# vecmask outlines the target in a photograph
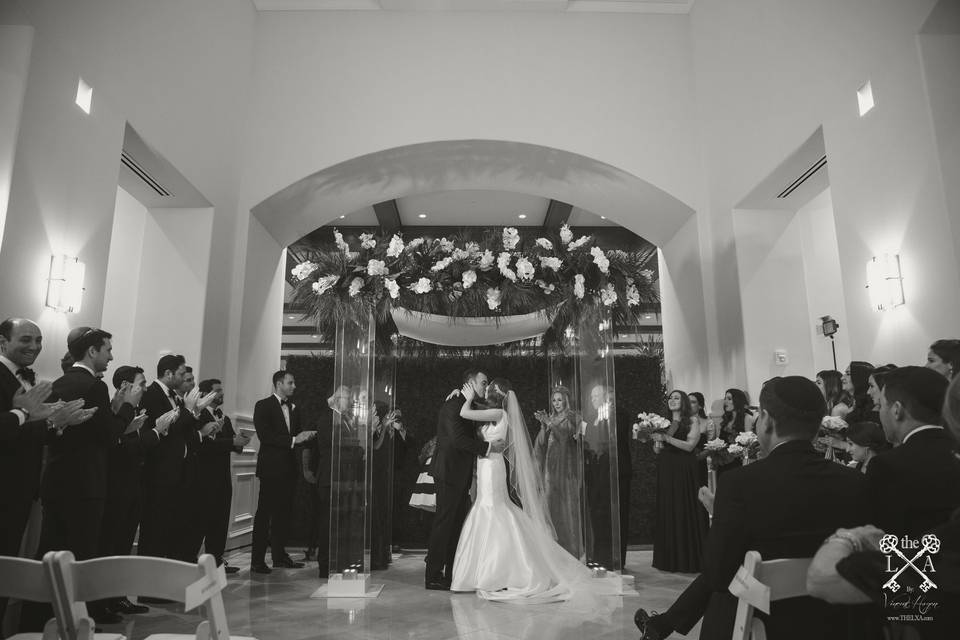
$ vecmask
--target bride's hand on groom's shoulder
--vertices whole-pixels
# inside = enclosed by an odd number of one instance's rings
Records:
[[[467,402],[472,402],[476,394],[475,390],[472,384],[466,382],[462,387],[460,391],[463,396]]]
[[[451,392],[448,395],[445,400],[445,401],[449,401],[451,399],[460,395],[460,389],[456,389]]]

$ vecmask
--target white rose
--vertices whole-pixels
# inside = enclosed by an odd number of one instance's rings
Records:
[[[490,310],[495,310],[499,308],[501,301],[501,292],[499,288],[488,288],[487,293],[487,302]]]
[[[470,257],[475,257],[481,254],[480,248],[478,243],[474,242],[468,242],[465,246],[466,251]]]
[[[412,251],[424,243],[424,239],[422,238],[417,238],[409,242],[406,247],[407,249]]]
[[[590,240],[590,236],[582,236],[574,242],[569,243],[568,250],[572,251],[580,248]]]
[[[547,268],[551,269],[555,272],[559,271],[562,265],[562,261],[560,258],[552,257],[540,257],[541,268]]]
[[[384,285],[389,292],[391,299],[397,299],[399,296],[400,288],[395,279],[391,278],[384,279]]]
[[[577,299],[583,299],[585,292],[584,283],[585,279],[582,274],[576,274],[574,278],[574,294]]]
[[[376,245],[376,241],[373,234],[365,233],[360,234],[361,243],[361,247],[365,249],[373,249]]]
[[[318,296],[323,294],[332,287],[339,280],[339,276],[335,275],[322,277],[312,285],[313,290]]]
[[[423,294],[432,291],[433,287],[432,283],[427,277],[422,277],[415,283],[408,286],[413,291],[418,294]]]
[[[535,243],[542,248],[549,251],[553,249],[553,245],[551,241],[545,238],[538,238]]]
[[[396,258],[404,251],[404,243],[402,239],[399,235],[395,234],[391,239],[388,246],[387,255],[390,258]]]
[[[482,270],[489,270],[492,266],[495,260],[493,255],[490,250],[485,250],[483,253],[479,263],[479,268]]]
[[[431,271],[437,272],[441,271],[451,264],[453,260],[453,258],[449,256],[440,260],[431,267]]]
[[[318,269],[318,265],[309,261],[306,261],[294,267],[291,271],[292,275],[300,281],[305,279]]]
[[[511,269],[509,267],[511,257],[509,253],[505,252],[501,252],[498,257],[497,260],[498,267],[502,275],[512,281],[516,281],[517,274]]]
[[[609,260],[605,255],[602,249],[598,247],[592,247],[590,251],[594,262],[599,268],[601,272],[605,274],[608,273],[609,267]]]
[[[475,271],[471,270],[466,270],[468,271],[463,272],[462,277],[463,288],[468,289],[473,286],[477,280],[477,275]]]
[[[561,241],[565,244],[569,244],[573,238],[573,234],[568,224],[564,224],[561,228],[560,233]]]
[[[386,267],[385,262],[380,260],[372,259],[368,261],[367,270],[368,275],[373,276],[379,276],[386,275],[390,272]]]
[[[517,275],[523,280],[527,281],[532,280],[535,274],[535,269],[532,263],[525,257],[522,257],[517,260],[516,269]]]
[[[458,261],[467,259],[471,257],[471,255],[469,251],[463,249],[455,248],[452,254],[453,259]]]
[[[503,246],[505,250],[510,251],[514,249],[519,242],[520,238],[519,234],[516,228],[508,227],[503,230],[502,239]]]
[[[605,306],[612,306],[616,302],[618,297],[615,289],[613,284],[607,284],[605,288],[601,292],[601,300]]]
[[[439,242],[440,247],[443,252],[448,253],[454,252],[455,245],[453,241],[449,240],[444,237]]]
[[[355,277],[351,282],[349,289],[349,293],[350,297],[355,297],[360,291],[364,285],[364,280],[360,277]]]

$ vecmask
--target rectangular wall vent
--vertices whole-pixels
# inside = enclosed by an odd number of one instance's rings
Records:
[[[127,153],[126,150],[122,150],[121,157],[121,161],[127,167],[145,183],[158,194],[164,197],[168,197],[172,195],[167,189],[160,184]]]
[[[777,196],[778,199],[783,199],[788,197],[799,187],[817,172],[826,165],[827,161],[826,155],[824,155],[781,192]]]

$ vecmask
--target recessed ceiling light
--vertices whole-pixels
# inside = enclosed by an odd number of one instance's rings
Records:
[[[320,337],[316,334],[315,334],[311,336],[313,337],[311,338],[316,339]]]
[[[600,217],[602,220],[606,220],[606,217],[604,216],[600,216]]]
[[[518,214],[518,218],[521,219],[526,219],[527,217],[527,215],[525,214]]]
[[[428,216],[424,213],[420,213],[422,214],[418,214],[418,218],[423,219],[424,219]]]
[[[295,319],[295,316],[291,315],[288,315],[288,319],[292,319],[291,320]]]
[[[339,219],[344,219],[345,217],[345,215],[341,215],[340,214]]]

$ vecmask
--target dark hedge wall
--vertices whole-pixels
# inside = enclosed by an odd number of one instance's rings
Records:
[[[393,543],[409,548],[425,548],[432,515],[408,506],[408,501],[419,472],[417,457],[422,445],[435,435],[437,410],[448,393],[458,386],[462,371],[470,367],[479,367],[493,377],[504,376],[513,383],[529,426],[535,425],[533,411],[547,407],[548,370],[546,356],[487,356],[472,359],[444,357],[426,359],[404,358],[397,363],[397,406],[402,409],[405,424],[410,436],[397,464]],[[660,411],[665,391],[661,382],[661,359],[642,356],[617,356],[615,362],[617,400],[632,416],[641,411]],[[630,544],[651,544],[656,477],[655,460],[650,447],[632,442],[633,470],[630,500]],[[326,409],[326,398],[332,393],[334,362],[332,357],[293,356],[287,360],[287,369],[295,375],[297,384],[296,400],[300,407],[305,425],[314,424],[320,411]],[[299,487],[294,510],[293,541],[304,542],[306,535],[306,485]]]

